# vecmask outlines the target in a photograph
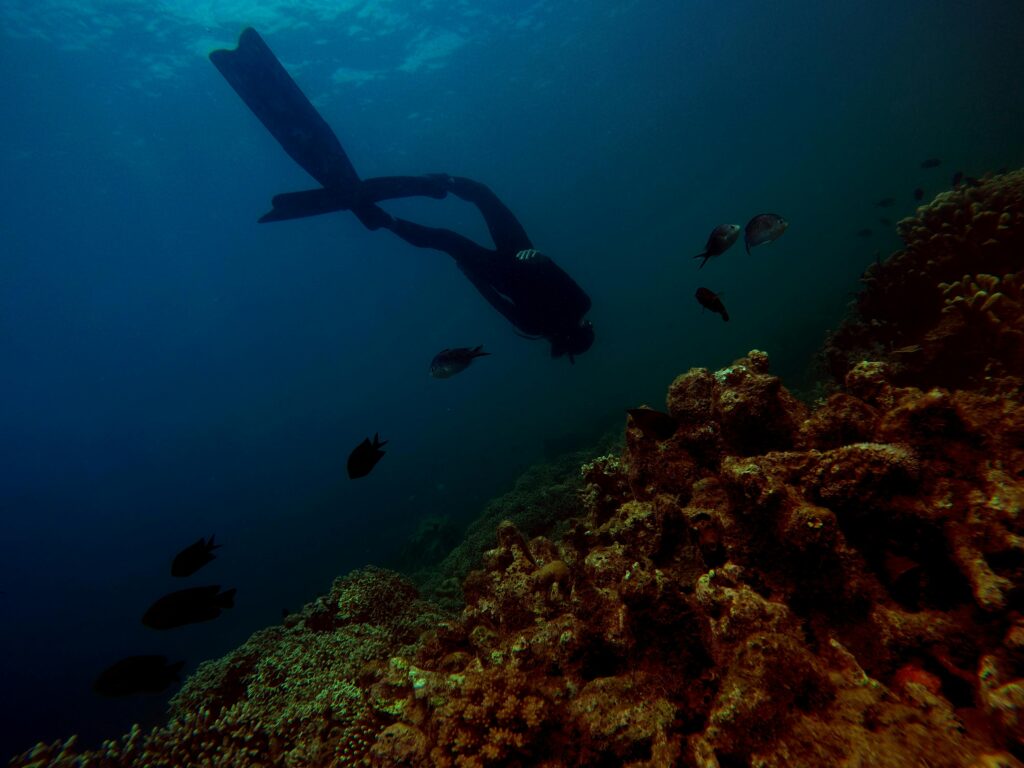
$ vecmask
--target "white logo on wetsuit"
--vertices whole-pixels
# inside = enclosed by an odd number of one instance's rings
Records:
[[[523,261],[529,260],[535,258],[539,255],[538,251],[534,249],[526,249],[520,251],[516,253],[516,259]]]

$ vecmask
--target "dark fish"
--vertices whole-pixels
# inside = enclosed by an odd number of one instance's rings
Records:
[[[873,236],[873,231],[869,228],[863,228],[856,233],[857,237],[867,238]]]
[[[970,187],[978,187],[982,185],[982,180],[976,177],[970,176],[966,176],[964,179],[965,186]]]
[[[914,190],[913,195],[915,200],[919,201],[923,199],[925,193],[923,188],[918,187]]]
[[[484,347],[480,345],[472,348],[462,347],[444,349],[435,356],[430,365],[430,375],[435,378],[448,378],[466,369],[476,357],[489,355],[490,353],[482,351]]]
[[[631,421],[645,436],[661,440],[667,439],[674,434],[677,426],[676,421],[668,414],[646,407],[626,410]]]
[[[765,213],[754,216],[747,224],[745,228],[745,245],[747,253],[750,254],[750,248],[759,245],[772,242],[782,235],[788,227],[788,222],[782,217],[776,214]]]
[[[877,207],[890,207],[896,202],[894,198],[889,197],[879,200],[876,204]]]
[[[940,159],[936,157],[932,157],[925,160],[920,163],[920,167],[925,169],[938,167],[941,163]]]
[[[963,171],[959,170],[954,173],[951,181],[951,185],[954,189],[959,185],[964,176]]]
[[[179,577],[185,577],[189,576],[217,557],[211,552],[222,545],[214,544],[214,535],[207,540],[201,538],[178,553],[172,562],[171,571],[172,576]]]
[[[719,296],[707,288],[699,287],[695,294],[697,300],[704,308],[721,315],[724,321],[728,322],[729,316]]]
[[[142,618],[142,623],[154,629],[168,629],[179,626],[207,621],[217,618],[223,609],[232,607],[236,589],[227,590],[220,594],[220,585],[214,585],[180,590],[165,595],[152,604]]]
[[[380,441],[379,435],[375,433],[372,444],[368,437],[354,449],[348,458],[347,465],[348,476],[352,479],[363,477],[369,474],[378,461],[384,456],[385,452],[379,449],[389,441]]]
[[[159,693],[172,683],[178,681],[184,660],[169,664],[167,657],[156,655],[129,656],[115,663],[103,671],[93,683],[93,690],[100,695],[110,697],[126,696],[149,693]]]
[[[892,226],[892,221],[889,219],[885,217],[879,217],[879,221],[882,225],[887,227]]]
[[[693,257],[703,259],[698,268],[702,268],[709,258],[720,255],[729,249],[737,241],[741,228],[738,224],[722,224],[713,229],[706,243],[704,252]]]

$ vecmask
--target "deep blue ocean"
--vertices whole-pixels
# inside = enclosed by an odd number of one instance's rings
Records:
[[[366,564],[388,564],[426,515],[470,520],[528,465],[545,460],[544,442],[624,424],[623,410],[646,402],[660,408],[670,379],[693,366],[720,367],[753,348],[763,348],[791,387],[811,390],[813,354],[840,319],[866,265],[900,246],[891,221],[913,213],[915,186],[939,193],[958,168],[971,175],[1024,164],[1024,7],[1019,0],[831,3],[738,1],[554,2],[368,0],[288,3],[108,0],[0,0],[0,676],[2,756],[78,732],[88,744],[160,718],[169,695],[101,700],[89,688],[98,671],[124,655],[154,653],[187,660],[187,673],[326,590],[334,577]],[[258,226],[273,194],[315,186],[241,102],[206,57],[215,48],[233,47],[243,27],[255,26],[334,129],[361,176],[445,172],[486,182],[515,212],[535,242],[590,293],[597,343],[574,363],[550,359],[546,343],[523,339],[483,300],[445,254],[412,248],[385,231],[369,232],[349,213]],[[168,575],[174,553],[210,533],[224,544],[216,560],[188,582],[237,587],[236,607],[215,621],[160,633],[142,626],[139,616],[156,597],[184,585]],[[784,237],[747,255],[740,244],[699,271],[695,260],[713,226],[776,212],[791,222]],[[456,229],[489,245],[481,218],[471,206],[452,198],[385,204],[403,217]],[[428,362],[443,347],[479,345],[493,353],[450,380],[429,378]],[[344,475],[348,451],[375,431],[388,441],[387,454],[370,476],[353,482]],[[701,311],[693,292],[702,285],[722,293],[732,321]]]

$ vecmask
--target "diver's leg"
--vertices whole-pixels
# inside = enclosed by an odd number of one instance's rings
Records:
[[[440,199],[447,195],[448,175],[437,174],[428,176],[407,176],[379,177],[363,180],[344,187],[327,187],[275,195],[272,202],[273,209],[259,218],[259,223],[265,223],[318,215],[337,211],[363,209],[357,215],[369,229],[376,229],[386,225],[377,212],[373,210],[372,204],[385,200],[409,197],[428,197]]]
[[[484,218],[496,247],[499,252],[513,253],[534,247],[524,229],[516,217],[497,197],[488,187],[483,184],[467,178],[459,177],[452,177],[448,188],[450,192],[461,199],[476,205]]]
[[[394,199],[412,197],[428,197],[438,199],[446,197],[451,177],[443,174],[430,174],[418,176],[399,176],[377,177],[362,180],[357,189],[357,197],[360,202],[373,203]]]
[[[488,256],[491,253],[471,240],[457,233],[447,229],[424,226],[401,218],[391,217],[391,222],[385,227],[411,245],[421,248],[428,248],[441,251],[448,254],[459,264],[470,263]]]
[[[232,87],[288,154],[324,187],[346,187],[360,180],[335,134],[289,75],[257,32],[249,27],[242,32],[236,50],[216,50],[210,54],[210,59]]]

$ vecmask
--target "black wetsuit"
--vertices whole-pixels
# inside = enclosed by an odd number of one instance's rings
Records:
[[[352,209],[369,228],[386,228],[410,244],[447,253],[486,300],[524,334],[533,337],[545,337],[552,341],[554,354],[559,354],[559,339],[579,333],[591,304],[590,298],[571,277],[548,257],[535,250],[523,227],[513,214],[486,185],[466,178],[433,175],[420,177],[383,177],[364,180]],[[415,196],[443,197],[448,192],[475,205],[483,216],[494,244],[494,249],[488,249],[451,230],[426,226],[389,215],[373,204],[384,200]],[[567,349],[564,353],[576,353],[583,349]]]
[[[279,221],[350,209],[369,229],[387,228],[411,245],[447,252],[486,300],[525,335],[549,339],[552,356],[573,356],[589,349],[595,336],[591,324],[583,318],[592,304],[588,296],[554,261],[536,251],[514,214],[484,185],[469,179],[439,175],[360,179],[336,136],[254,29],[243,30],[236,50],[215,50],[209,57],[235,91],[293,159],[321,184],[321,188],[280,194],[273,198],[273,208],[259,222]],[[445,197],[449,192],[479,208],[496,247],[488,249],[451,230],[431,227],[391,216],[377,205],[380,201],[414,196]]]

